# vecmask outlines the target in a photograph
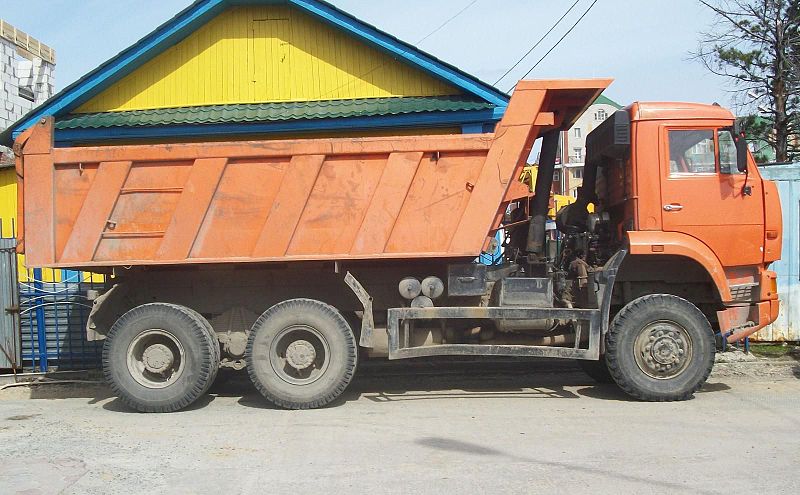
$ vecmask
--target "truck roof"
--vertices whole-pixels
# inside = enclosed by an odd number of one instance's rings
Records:
[[[632,121],[663,120],[735,120],[734,115],[728,110],[716,104],[706,104],[679,102],[636,102],[627,107]]]

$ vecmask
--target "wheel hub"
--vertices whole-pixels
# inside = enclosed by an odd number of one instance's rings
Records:
[[[287,346],[286,354],[286,358],[289,365],[298,371],[306,369],[312,365],[316,359],[316,351],[313,345],[309,342],[305,340],[296,340]]]
[[[157,343],[147,347],[143,352],[142,359],[145,369],[153,373],[163,373],[172,367],[175,359],[173,352],[164,344]]]
[[[269,355],[269,361],[272,368],[279,378],[292,385],[308,385],[315,382],[325,374],[330,362],[330,347],[326,339],[320,331],[309,325],[298,324],[289,326],[278,332],[270,344]]]
[[[643,372],[654,378],[661,379],[673,378],[683,372],[690,362],[692,353],[692,344],[691,339],[687,331],[675,322],[667,321],[658,321],[643,328],[636,340],[634,352],[637,364]]]
[[[127,355],[127,368],[132,378],[142,386],[152,389],[161,389],[169,386],[176,382],[182,376],[186,362],[184,348],[179,339],[168,330],[160,329],[150,329],[144,331],[135,337],[128,346]]]

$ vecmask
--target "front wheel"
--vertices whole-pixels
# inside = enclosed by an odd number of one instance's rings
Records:
[[[689,399],[704,384],[710,374],[714,361],[715,345],[713,332],[708,321],[701,311],[691,303],[677,296],[660,294],[641,297],[626,305],[613,320],[606,338],[606,360],[610,374],[618,385],[631,396],[644,401],[676,401]]]

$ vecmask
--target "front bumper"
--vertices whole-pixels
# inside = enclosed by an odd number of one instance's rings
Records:
[[[722,311],[717,312],[720,328],[721,335],[730,343],[741,341],[760,330],[777,319],[780,307],[780,302],[777,298],[750,305],[730,307]]]

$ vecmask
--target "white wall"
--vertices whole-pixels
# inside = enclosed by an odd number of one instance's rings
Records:
[[[17,48],[8,41],[0,39],[0,81],[3,85],[0,89],[0,129],[4,130],[34,108],[52,96],[54,92],[54,66],[37,58],[30,60],[21,58],[17,53]],[[21,96],[19,90],[21,86],[31,88],[35,99],[31,101]]]
[[[15,46],[7,40],[0,38],[0,131],[5,130],[30,111],[51,97],[54,93],[54,65],[37,58],[30,60],[23,58],[19,55]],[[33,101],[20,95],[20,86],[30,88],[34,98]],[[10,158],[6,150],[0,147],[3,156],[0,160],[0,166],[6,166],[10,164]]]

